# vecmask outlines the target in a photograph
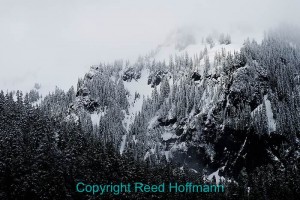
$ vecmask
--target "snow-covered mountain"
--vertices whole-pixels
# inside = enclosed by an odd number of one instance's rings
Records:
[[[237,177],[242,170],[252,171],[263,164],[269,164],[283,168],[299,160],[300,88],[299,78],[300,70],[300,54],[299,47],[281,37],[271,33],[260,43],[248,40],[243,43],[234,43],[230,36],[221,34],[217,37],[209,36],[198,42],[190,35],[184,34],[166,41],[148,55],[140,58],[134,63],[120,61],[110,64],[101,64],[97,66],[92,66],[89,72],[83,78],[79,80],[75,99],[71,100],[65,114],[66,119],[80,121],[84,130],[92,132],[105,142],[112,142],[122,155],[131,154],[138,160],[148,162],[154,165],[164,162],[174,162],[183,167],[187,167],[197,173],[205,173],[208,179],[216,178],[219,182],[223,176],[232,177]]]

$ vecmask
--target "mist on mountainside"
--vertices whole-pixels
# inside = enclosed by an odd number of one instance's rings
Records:
[[[278,0],[258,1],[260,0],[248,1],[230,0],[225,2],[220,0],[206,1],[166,1],[162,2],[157,0],[149,2],[134,0],[129,3],[114,1],[99,1],[93,0],[88,3],[80,1],[50,1],[42,2],[33,0],[28,3],[21,1],[14,1],[2,0],[0,4],[0,40],[1,44],[0,51],[1,56],[0,63],[0,88],[7,90],[15,90],[19,89],[29,91],[36,81],[43,86],[41,91],[44,95],[54,90],[56,85],[65,90],[76,83],[78,78],[87,71],[90,66],[103,62],[112,62],[117,59],[129,60],[133,62],[140,56],[148,54],[151,50],[155,50],[158,45],[170,45],[174,42],[176,50],[184,50],[189,44],[200,44],[201,40],[211,34],[212,38],[221,33],[232,35],[233,43],[242,43],[245,38],[254,38],[259,41],[263,38],[263,32],[282,23],[288,23],[294,25],[299,25],[299,11],[299,1],[295,0],[282,1]]]

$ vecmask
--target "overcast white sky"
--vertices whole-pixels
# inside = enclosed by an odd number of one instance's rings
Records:
[[[0,0],[0,89],[6,90],[19,88],[23,90],[31,88],[35,82],[40,82],[45,87],[57,85],[65,89],[76,84],[78,77],[82,77],[90,65],[97,64],[102,61],[110,61],[121,58],[132,59],[139,55],[144,55],[164,41],[169,34],[178,28],[182,29],[203,31],[212,30],[222,31],[251,36],[259,33],[282,22],[287,22],[293,24],[299,24],[300,0],[186,0],[79,0]]]

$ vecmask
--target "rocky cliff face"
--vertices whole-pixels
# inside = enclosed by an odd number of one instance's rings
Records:
[[[299,65],[300,61],[300,50],[280,38],[268,37],[260,44],[247,41],[239,51],[233,52],[226,50],[227,46],[223,45],[209,49],[203,49],[192,58],[187,55],[179,56],[170,59],[169,64],[162,62],[156,62],[150,58],[142,59],[132,65],[115,64],[110,66],[101,66],[93,67],[80,84],[77,91],[76,100],[73,106],[75,113],[81,107],[90,114],[93,122],[93,132],[108,140],[114,142],[116,147],[120,148],[120,153],[132,153],[136,159],[156,164],[163,162],[175,162],[182,166],[186,166],[198,172],[214,173],[219,176],[237,177],[241,170],[253,171],[257,167],[264,164],[269,164],[282,168],[299,160],[300,107]]]

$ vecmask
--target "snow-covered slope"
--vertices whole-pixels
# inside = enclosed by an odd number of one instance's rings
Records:
[[[266,42],[259,44],[248,40],[243,44],[234,40],[225,44],[220,42],[216,39],[201,41],[187,39],[179,44],[171,40],[161,45],[149,55],[140,58],[134,63],[117,62],[113,64],[103,64],[92,68],[78,84],[76,98],[70,109],[70,117],[77,114],[86,127],[93,126],[92,131],[106,142],[112,142],[121,154],[128,152],[133,154],[134,158],[156,164],[163,162],[177,162],[198,172],[205,169],[208,181],[214,179],[218,182],[224,180],[223,176],[235,174],[244,168],[251,171],[256,167],[267,162],[281,162],[285,159],[279,153],[280,145],[287,142],[285,133],[297,129],[297,125],[283,126],[289,116],[296,116],[297,109],[289,109],[286,100],[290,96],[294,97],[288,101],[296,102],[297,96],[292,95],[298,93],[297,87],[290,86],[289,91],[281,84],[290,85],[292,79],[287,78],[269,63],[275,62],[282,71],[289,69],[284,73],[293,73],[298,69],[295,65],[291,65],[283,55],[274,56],[270,53],[263,53],[268,50],[279,54],[283,52],[294,51],[291,45],[280,47],[288,49],[274,51],[274,44]],[[297,118],[293,117],[293,122],[297,123]],[[296,158],[297,152],[291,151]],[[253,158],[256,162],[252,163]],[[295,82],[297,86],[297,77]]]
[[[144,97],[145,98],[150,97],[153,89],[150,85],[148,85],[149,70],[144,68],[141,72],[141,76],[138,80],[124,81],[124,84],[125,88],[128,92],[128,99],[129,105],[128,114],[125,115],[124,124],[126,128],[126,130],[129,130],[129,127],[133,122],[136,114],[141,111],[142,106]]]

